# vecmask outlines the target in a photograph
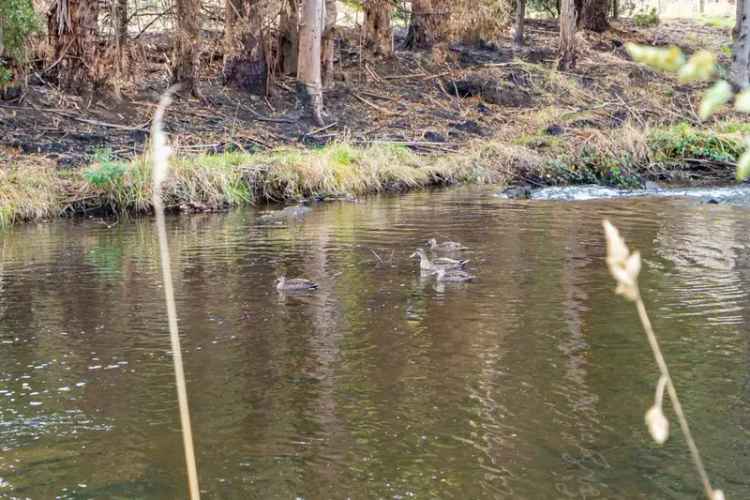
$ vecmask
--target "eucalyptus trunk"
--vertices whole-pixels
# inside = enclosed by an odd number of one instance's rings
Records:
[[[750,83],[750,71],[749,67],[750,61],[750,2],[746,0],[742,2],[742,10],[738,14],[738,20],[739,30],[734,45],[732,58],[731,75],[732,81],[736,87],[745,89]]]
[[[53,51],[50,72],[63,89],[77,93],[84,93],[96,90],[103,81],[105,73],[99,59],[98,28],[99,4],[98,0],[56,0],[50,9],[47,17],[49,41]]]
[[[334,80],[335,41],[336,31],[337,9],[337,0],[325,0],[324,7],[324,28],[321,41],[322,71],[322,82],[325,88],[332,87]]]
[[[579,26],[584,29],[600,33],[609,29],[608,15],[609,5],[609,0],[583,0],[581,9],[578,15]]]
[[[365,49],[371,54],[378,56],[390,56],[393,52],[393,40],[391,20],[393,5],[390,0],[367,0],[364,4],[363,36]]]
[[[280,70],[285,74],[289,75],[296,74],[298,61],[299,49],[299,0],[284,0],[284,6],[281,12],[279,24],[279,44]]]
[[[741,23],[745,0],[736,0],[736,16],[735,25],[732,32],[732,39],[736,40],[740,32],[741,28]]]
[[[182,84],[182,91],[186,91],[199,98],[203,98],[198,86],[198,73],[200,66],[201,39],[200,28],[199,5],[198,0],[175,0],[177,15],[177,29],[172,67],[172,83]]]
[[[126,74],[129,64],[127,47],[128,39],[128,0],[113,0],[112,5],[112,23],[114,32],[115,52],[115,68],[117,75],[115,86],[115,93],[120,99],[120,86]]]
[[[412,49],[429,49],[435,44],[446,40],[447,30],[450,18],[450,9],[453,2],[445,0],[412,0],[412,9],[409,27],[406,40],[406,47]]]
[[[264,35],[262,31],[262,15],[261,8],[264,0],[225,0],[225,26],[223,72],[224,84],[253,94],[264,95],[266,91],[268,72],[264,39]]]
[[[575,67],[577,58],[576,51],[575,37],[576,33],[576,10],[574,0],[562,0],[560,10],[560,43],[558,68],[561,70],[570,70]]]
[[[516,49],[524,46],[525,17],[526,13],[526,0],[516,0],[516,8],[513,29],[513,45]]]
[[[299,31],[299,50],[297,74],[297,96],[306,114],[312,117],[315,123],[322,127],[323,96],[321,66],[321,52],[322,34],[324,19],[324,0],[303,0]]]

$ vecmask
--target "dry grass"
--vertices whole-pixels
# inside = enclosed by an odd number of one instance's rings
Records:
[[[459,183],[498,183],[506,181],[519,166],[524,169],[541,168],[541,160],[532,152],[519,147],[490,142],[474,144],[461,153],[436,156],[419,155],[402,146],[387,144],[358,147],[345,143],[338,143],[316,150],[284,149],[261,153],[228,152],[223,154],[178,157],[172,161],[171,173],[164,186],[164,197],[167,209],[212,210],[270,201],[282,202],[304,198],[377,193]],[[141,156],[127,163],[112,161],[102,154],[87,170],[62,171],[48,165],[32,169],[27,166],[12,166],[0,172],[0,227],[17,222],[92,211],[146,213],[153,210],[150,162]]]

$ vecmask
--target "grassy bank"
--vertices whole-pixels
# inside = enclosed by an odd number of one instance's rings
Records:
[[[707,131],[684,124],[648,130],[630,124],[608,133],[592,129],[574,141],[560,136],[549,127],[521,136],[510,142],[482,141],[467,144],[460,152],[437,155],[420,155],[400,145],[379,144],[362,147],[339,143],[316,149],[282,149],[260,153],[231,152],[220,154],[176,157],[172,161],[172,171],[165,193],[167,206],[174,210],[193,211],[215,210],[270,201],[285,202],[307,198],[375,193],[461,183],[529,184],[533,186],[590,183],[629,187],[639,186],[644,180],[729,180],[733,174],[735,161],[742,147],[741,134],[747,132],[747,125],[724,121]],[[151,209],[151,169],[147,158],[139,157],[130,161],[120,161],[103,151],[96,155],[88,168],[67,170],[44,164],[32,166],[12,162],[0,171],[0,226],[26,221],[94,212],[123,213],[149,213]]]
[[[510,164],[515,163],[514,152],[518,148],[489,144],[474,148],[464,153],[439,157],[417,155],[405,147],[390,145],[376,145],[360,148],[345,144],[334,144],[318,149],[282,149],[265,153],[232,152],[221,154],[178,157],[171,161],[171,175],[165,190],[166,205],[172,209],[193,210],[211,210],[270,201],[284,202],[314,196],[358,195],[464,182],[475,183],[503,182],[508,173],[487,166],[499,157]],[[115,160],[103,151],[88,168],[66,170],[44,165],[12,164],[0,171],[0,225],[5,226],[16,222],[98,211],[112,212],[147,213],[151,211],[151,167],[147,158],[140,157],[128,162]]]

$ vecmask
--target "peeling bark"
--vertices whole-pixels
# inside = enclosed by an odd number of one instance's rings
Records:
[[[437,43],[443,42],[447,37],[446,29],[450,16],[450,10],[451,2],[444,0],[412,0],[412,11],[405,46],[410,49],[428,49]]]
[[[177,29],[172,69],[172,83],[182,84],[182,90],[202,99],[203,97],[198,88],[198,75],[201,49],[200,34],[199,6],[197,0],[176,0],[177,20]]]
[[[609,0],[583,0],[580,9],[578,17],[578,23],[581,28],[600,33],[608,30],[610,26],[608,20]]]
[[[225,26],[223,70],[224,84],[253,94],[262,95],[266,94],[266,88],[268,73],[262,28],[262,17],[260,9],[263,0],[225,0]]]
[[[284,74],[291,75],[297,72],[299,49],[299,5],[298,0],[285,0],[285,6],[282,10],[279,23],[279,45],[280,69]]]
[[[98,26],[99,4],[97,0],[55,0],[47,15],[49,41],[53,51],[50,73],[64,89],[77,93],[86,93],[96,90],[103,83],[105,73],[99,61]]]
[[[371,54],[377,56],[390,56],[393,52],[393,40],[391,20],[393,5],[389,0],[367,0],[364,5],[364,20],[362,25],[364,42],[365,49]]]

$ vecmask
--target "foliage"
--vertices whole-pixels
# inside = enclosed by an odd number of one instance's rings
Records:
[[[634,15],[633,20],[636,26],[641,27],[651,27],[656,26],[660,24],[660,20],[656,9],[653,8],[649,11],[643,11]]]
[[[28,36],[39,29],[39,22],[33,8],[33,4],[31,0],[3,0],[0,4],[0,25],[2,28],[0,31],[3,37],[2,44],[7,55],[17,60],[23,60],[25,43]]]
[[[685,123],[681,123],[670,128],[654,130],[649,136],[648,140],[652,158],[657,163],[681,162],[687,159],[704,159],[722,162],[734,162],[741,154],[743,146],[741,141],[737,140],[735,135],[727,135],[711,131],[701,131]]]
[[[663,48],[646,47],[628,43],[626,48],[635,61],[647,64],[663,71],[676,72],[682,81],[708,81],[717,73],[715,57],[708,54],[704,51],[698,51],[687,61],[678,47]],[[720,78],[704,94],[700,106],[699,113],[700,119],[705,120],[721,109],[734,98],[734,107],[737,112],[750,113],[750,90],[745,90],[735,95],[732,85]],[[744,152],[738,158],[736,176],[738,181],[743,181],[750,177],[750,148],[746,147]],[[750,145],[750,137],[745,137],[745,146]]]
[[[716,28],[725,29],[730,29],[734,28],[735,24],[735,18],[732,16],[707,16],[699,19],[699,21],[708,26]]]
[[[102,150],[95,153],[94,157],[95,165],[87,169],[83,173],[84,179],[90,184],[98,188],[105,188],[114,186],[122,180],[127,169],[127,163],[120,161],[115,161],[110,150]]]

